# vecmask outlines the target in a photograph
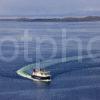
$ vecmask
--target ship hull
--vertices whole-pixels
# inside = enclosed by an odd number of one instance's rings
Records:
[[[50,76],[46,77],[42,77],[33,75],[31,75],[32,79],[36,81],[42,81],[47,82],[51,81],[51,77]]]

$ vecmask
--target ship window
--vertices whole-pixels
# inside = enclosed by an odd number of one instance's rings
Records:
[[[40,74],[43,75],[43,73]]]

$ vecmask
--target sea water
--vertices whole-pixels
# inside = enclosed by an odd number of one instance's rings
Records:
[[[99,39],[100,33],[100,22],[68,22],[62,22],[64,23],[56,22],[19,22],[1,21],[0,24],[0,99],[3,100],[23,100],[21,99],[28,100],[99,100],[100,96],[100,58],[99,60],[100,54],[100,49],[99,45],[100,43]],[[36,62],[40,62],[39,67],[44,66],[45,66],[45,63],[40,63],[48,60],[52,60],[51,65],[46,67],[47,70],[51,71],[52,79],[53,80],[49,83],[36,82],[20,76],[16,73],[16,71],[25,66],[36,63]],[[67,60],[71,57],[76,58],[73,60],[71,60],[63,62],[62,60],[65,56]],[[55,59],[61,59],[58,63],[54,63]],[[79,59],[77,58],[82,55],[84,59]],[[89,57],[88,58],[84,58],[84,55],[89,55]],[[32,72],[32,70],[29,70],[30,75]],[[66,40],[71,39],[68,41]],[[79,45],[76,44],[79,43]],[[95,55],[97,56],[92,56]]]

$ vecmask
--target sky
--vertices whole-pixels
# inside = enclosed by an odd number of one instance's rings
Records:
[[[99,12],[100,14],[100,0],[0,0],[0,15],[12,15],[10,16],[16,15],[25,16],[23,15],[29,16],[27,15],[42,16],[79,16],[83,15],[81,16],[88,15],[100,15]]]

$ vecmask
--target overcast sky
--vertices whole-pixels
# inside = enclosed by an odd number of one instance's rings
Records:
[[[100,0],[0,0],[0,15],[63,15],[67,16],[66,15],[70,16],[75,15],[88,14],[86,15],[93,13],[91,14],[96,14],[96,11],[98,15],[100,11]]]

